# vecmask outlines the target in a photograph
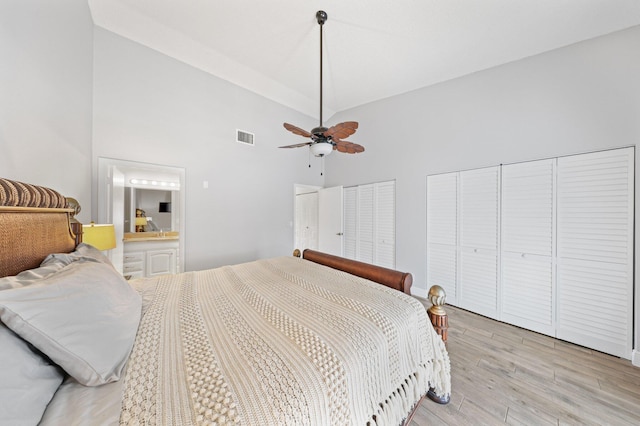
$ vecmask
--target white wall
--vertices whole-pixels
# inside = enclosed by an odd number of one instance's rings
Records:
[[[91,155],[92,47],[93,25],[86,0],[2,0],[0,7],[0,176],[30,183],[50,186],[64,195],[76,198],[84,208],[78,219],[88,221],[91,215]]]
[[[329,157],[326,167],[327,186],[338,184],[348,185],[396,179],[397,203],[397,268],[414,274],[414,293],[426,296],[426,176],[430,174],[634,145],[640,140],[640,26],[629,29],[456,79],[451,81],[345,111],[332,118],[329,124],[350,120],[360,121],[358,132],[349,140],[364,144],[366,152],[356,155],[336,155]],[[640,292],[636,291],[636,336],[640,336]],[[640,200],[640,184],[636,183],[636,200]],[[636,226],[636,245],[640,240]]]
[[[267,257],[292,254],[293,243],[294,184],[320,185],[322,181],[317,167],[309,170],[307,150],[283,150],[276,147],[299,141],[281,126],[284,121],[311,128],[315,120],[103,29],[96,28],[94,34],[94,119],[93,148],[94,162],[98,156],[182,167],[186,168],[186,188],[183,192],[186,202],[186,270],[201,269]],[[255,147],[235,142],[236,128],[255,133]],[[203,189],[203,181],[208,181],[209,189]]]

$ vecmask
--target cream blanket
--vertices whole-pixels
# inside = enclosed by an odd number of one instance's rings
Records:
[[[431,386],[441,395],[450,392],[449,358],[443,343],[432,327],[421,303],[402,293],[354,276],[294,257],[282,257],[204,271],[158,277],[145,283],[147,303],[127,369],[120,424],[180,425],[201,424],[287,425],[398,425],[420,398]]]

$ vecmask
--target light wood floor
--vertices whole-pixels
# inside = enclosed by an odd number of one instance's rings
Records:
[[[449,319],[448,349],[451,362],[452,387],[451,402],[447,405],[439,405],[425,399],[417,410],[409,426],[436,425],[490,425],[499,424],[536,425],[640,425],[640,368],[632,366],[631,362],[486,318],[451,306],[446,306]]]

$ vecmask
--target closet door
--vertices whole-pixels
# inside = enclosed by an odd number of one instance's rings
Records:
[[[501,231],[501,320],[516,325],[551,336],[555,336],[555,317],[554,313],[555,293],[555,269],[554,265],[555,247],[555,159],[551,159],[502,166]]]
[[[458,271],[460,296],[458,300],[460,307],[473,311],[492,318],[497,318],[498,308],[498,261],[499,181],[499,167],[487,168],[460,172],[459,193],[460,212],[459,219],[459,235],[460,253]]]
[[[343,207],[344,199],[342,185],[328,188],[322,188],[318,190],[318,250],[322,252],[338,256],[343,256],[343,237],[344,233],[343,214]]]
[[[357,229],[358,227],[357,253],[356,260],[373,264],[375,260],[374,257],[374,248],[375,244],[374,237],[374,184],[362,185],[358,187],[358,202],[357,206],[358,212],[358,218]]]
[[[427,289],[437,284],[445,290],[447,298],[447,303],[457,306],[458,302],[457,280],[458,208],[458,172],[438,175],[427,176]]]
[[[395,268],[395,181],[375,183],[375,264],[381,266],[393,269]]]
[[[357,201],[358,191],[357,187],[351,187],[347,188],[344,188],[343,195],[344,199],[343,203],[344,213],[344,222],[343,255],[349,259],[356,259],[357,235]]]
[[[634,148],[627,148],[608,151],[558,158],[558,277],[557,337],[604,352],[630,359],[632,347],[633,291]]]
[[[377,183],[344,188],[344,257],[393,269],[395,268],[395,181]]]

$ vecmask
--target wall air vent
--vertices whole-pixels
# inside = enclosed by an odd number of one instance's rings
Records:
[[[237,129],[236,130],[236,141],[244,144],[251,145],[251,146],[255,145],[255,135],[252,133]]]

